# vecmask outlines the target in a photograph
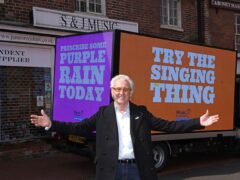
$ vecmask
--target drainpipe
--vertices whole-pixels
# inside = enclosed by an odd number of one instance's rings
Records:
[[[197,0],[197,17],[198,25],[197,29],[198,37],[198,42],[202,44],[204,43],[204,8],[202,3],[203,3],[205,2],[201,0]]]

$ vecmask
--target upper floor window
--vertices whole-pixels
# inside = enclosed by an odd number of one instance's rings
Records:
[[[240,14],[236,15],[235,22],[235,28],[236,26],[235,35],[235,48],[238,52],[239,54],[240,50],[240,15],[238,15]]]
[[[105,15],[106,14],[105,9],[105,0],[76,0],[76,11],[83,12],[99,14]]]
[[[161,18],[161,27],[177,29],[181,29],[182,28],[181,23],[181,0],[160,0]]]

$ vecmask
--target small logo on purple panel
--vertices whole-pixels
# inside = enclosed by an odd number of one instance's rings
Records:
[[[84,118],[83,119],[84,111],[85,110],[81,110],[79,111],[75,110],[73,111],[74,117],[73,115],[74,119],[74,120],[78,121],[82,121]]]

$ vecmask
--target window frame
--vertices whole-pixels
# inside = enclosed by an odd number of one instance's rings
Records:
[[[90,11],[89,5],[91,0],[85,0],[86,2],[86,9],[85,13],[84,11],[81,11],[81,4],[80,6],[81,1],[84,1],[82,0],[76,0],[75,3],[75,12],[82,13],[97,15],[101,15],[106,16],[106,0],[100,0],[101,2],[101,6],[102,12],[100,13],[95,11],[95,12]],[[78,9],[76,8],[79,7]],[[77,5],[78,3],[78,7]]]
[[[239,53],[240,51],[240,14],[236,14],[235,17],[235,51],[236,49]]]
[[[160,3],[160,28],[172,29],[175,30],[179,31],[183,31],[182,27],[181,14],[181,0],[161,0]],[[176,16],[172,15],[170,15],[171,11],[173,12],[175,10],[172,8],[170,8],[170,3],[174,3],[175,2],[177,3],[176,12]],[[171,19],[171,18],[176,19],[177,23],[176,25],[170,23]],[[163,20],[164,22],[163,17],[167,18],[167,22],[165,23],[164,24]],[[165,9],[163,5],[164,4],[166,5]],[[162,14],[164,13],[164,9],[166,14]]]

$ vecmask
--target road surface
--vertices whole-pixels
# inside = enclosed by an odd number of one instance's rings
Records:
[[[0,179],[3,180],[70,180],[93,180],[95,176],[95,166],[93,162],[88,158],[83,157],[75,154],[69,153],[55,152],[42,157],[25,159],[13,160],[0,160]],[[240,180],[240,156],[235,154],[202,154],[196,153],[194,154],[187,154],[172,158],[166,168],[159,172],[158,175],[160,180],[230,180]]]

